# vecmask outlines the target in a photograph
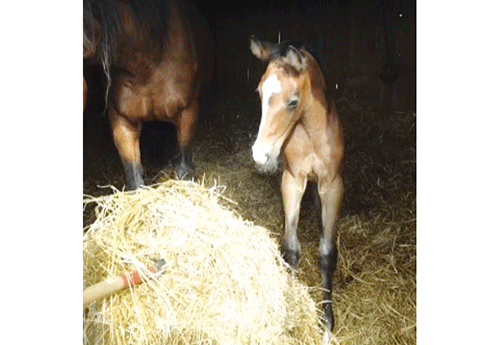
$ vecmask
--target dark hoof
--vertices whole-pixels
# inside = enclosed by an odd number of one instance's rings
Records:
[[[292,250],[287,248],[282,244],[281,249],[282,255],[286,263],[292,267],[292,268],[296,268],[298,265],[300,257],[300,251],[296,250]]]
[[[135,190],[139,188],[144,187],[144,181],[142,177],[143,170],[141,165],[132,163],[125,162],[123,163],[126,177],[126,190],[130,191]]]
[[[141,188],[145,186],[143,182],[135,182],[131,183],[127,183],[126,186],[126,191],[133,191]]]
[[[144,181],[141,175],[141,173],[137,173],[131,176],[130,177],[130,173],[127,177],[126,188],[127,191],[132,191],[136,190],[145,186]]]
[[[195,175],[194,172],[194,167],[186,165],[187,164],[182,163],[175,168],[175,172],[178,178],[187,181],[193,180]]]

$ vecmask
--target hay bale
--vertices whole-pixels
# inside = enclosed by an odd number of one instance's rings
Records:
[[[83,241],[84,285],[89,286],[121,273],[135,270],[147,276],[147,267],[155,264],[155,260],[165,259],[164,272],[147,280],[144,284],[136,285],[89,305],[84,311],[84,344],[310,344],[321,344],[320,325],[317,307],[309,295],[308,289],[287,271],[287,267],[280,255],[276,241],[270,237],[268,230],[245,221],[219,204],[220,189],[204,187],[195,183],[172,180],[132,193],[116,192],[112,195],[96,198],[86,198],[83,204],[96,203],[96,220],[85,232]]]

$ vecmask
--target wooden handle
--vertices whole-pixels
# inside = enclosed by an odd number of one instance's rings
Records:
[[[137,284],[144,282],[141,277],[137,271],[132,271],[134,272],[125,273],[118,276],[112,277],[86,288],[83,292],[83,305],[84,307],[94,301],[108,296],[124,288]],[[155,266],[151,266],[147,269],[153,273],[157,273],[159,269]]]

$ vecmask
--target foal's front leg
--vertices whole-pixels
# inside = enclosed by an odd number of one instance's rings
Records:
[[[125,171],[126,179],[126,186],[127,190],[134,190],[145,185],[142,176],[143,171],[141,163],[140,146],[141,123],[133,123],[118,113],[112,106],[109,110],[110,121],[114,142],[119,154]]]
[[[322,231],[319,246],[319,261],[322,279],[322,285],[324,289],[324,316],[327,328],[332,331],[334,327],[334,319],[331,302],[332,296],[332,286],[333,274],[336,268],[337,260],[337,252],[335,236],[336,232],[334,227],[338,218],[341,200],[343,192],[343,183],[342,178],[339,174],[331,183],[326,184],[318,183],[318,193],[321,201]]]
[[[284,259],[290,266],[295,267],[297,266],[299,260],[301,247],[297,235],[297,229],[299,217],[301,200],[307,185],[307,181],[305,177],[294,177],[288,170],[284,170],[282,180],[282,184],[281,186],[285,217],[285,232],[281,243],[281,247]]]

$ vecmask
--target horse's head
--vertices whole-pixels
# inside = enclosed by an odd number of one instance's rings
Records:
[[[262,116],[257,138],[252,148],[253,158],[263,171],[273,171],[277,169],[277,160],[283,144],[300,117],[306,105],[304,95],[310,86],[306,77],[307,58],[305,50],[299,45],[286,42],[279,44],[258,41],[252,38],[250,45],[252,53],[261,60],[268,63],[267,68],[261,79],[257,89],[262,102]]]

